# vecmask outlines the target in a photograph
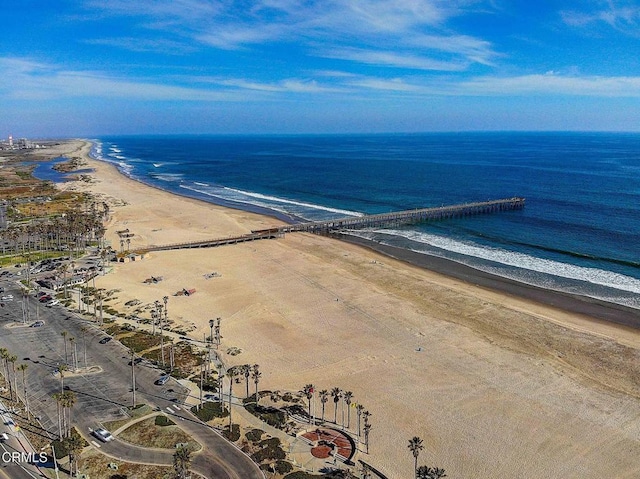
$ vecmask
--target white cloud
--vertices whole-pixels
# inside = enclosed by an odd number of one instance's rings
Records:
[[[607,1],[604,8],[587,11],[564,10],[560,12],[562,20],[568,25],[576,27],[585,27],[594,24],[603,23],[621,32],[636,36],[640,36],[640,7],[635,2],[619,2]]]
[[[486,3],[481,0],[260,0],[250,2],[250,6],[227,0],[153,0],[139,0],[133,3],[126,0],[113,0],[106,2],[91,0],[86,5],[105,14],[136,17],[140,26],[157,29],[169,35],[184,35],[208,46],[228,50],[247,48],[253,45],[277,42],[294,44],[312,54],[318,50],[314,45],[323,44],[329,49],[389,50],[390,54],[378,54],[376,60],[364,55],[364,62],[390,67],[448,70],[452,68],[446,61],[441,63],[423,58],[428,51],[444,52],[459,61],[455,68],[473,63],[490,65],[495,55],[489,42],[468,36],[441,32],[447,30],[446,22],[451,18],[465,14],[472,5]],[[123,40],[120,44],[123,48],[139,49],[141,47]],[[343,59],[360,62],[363,56],[343,55]]]
[[[318,55],[328,58],[340,59],[381,66],[389,66],[410,69],[440,71],[461,71],[467,68],[469,62],[451,61],[443,61],[408,53],[389,51],[379,51],[356,48],[341,48],[339,49],[327,50],[323,52],[319,52]]]
[[[548,95],[582,96],[601,97],[640,97],[640,77],[610,77],[590,76],[574,77],[551,74],[536,74],[503,78],[493,77],[485,77],[457,83],[452,88],[441,90],[450,94],[482,95],[493,96],[498,95],[505,96],[541,94]]]
[[[350,81],[349,85],[368,89],[399,92],[418,92],[423,88],[406,83],[403,79],[389,79],[391,80],[374,78],[362,78],[354,81]]]

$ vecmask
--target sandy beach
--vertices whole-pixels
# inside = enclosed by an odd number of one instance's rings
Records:
[[[354,400],[371,412],[370,455],[360,456],[393,479],[412,478],[413,458],[406,445],[412,436],[421,436],[425,445],[417,463],[445,468],[449,478],[640,478],[640,331],[590,316],[588,307],[580,313],[488,287],[480,278],[457,279],[386,256],[358,244],[296,232],[283,238],[214,248],[151,253],[141,261],[117,264],[112,273],[96,280],[97,287],[120,290],[111,306],[127,311],[126,302],[135,298],[147,304],[169,295],[168,314],[177,324],[192,325],[194,339],[209,333],[209,319],[222,317],[223,351],[235,346],[243,351],[237,356],[223,355],[228,364],[258,363],[263,374],[259,389],[297,391],[310,382],[319,390],[336,386],[353,392]],[[120,247],[116,231],[128,228],[132,234],[130,248],[216,238],[281,224],[277,219],[222,207],[167,193],[124,177],[112,165],[88,159],[89,142],[68,143],[69,156],[82,156],[93,170],[92,181],[69,181],[60,188],[89,191],[110,205],[111,215],[106,237],[115,250]],[[198,292],[190,297],[172,295],[183,288],[195,288]],[[633,311],[611,311],[614,316],[633,320]],[[150,276],[163,276],[163,282],[149,285],[142,282]],[[215,271],[220,277],[205,277]]]

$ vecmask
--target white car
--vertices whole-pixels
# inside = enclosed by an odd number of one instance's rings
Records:
[[[4,442],[8,440],[9,438],[7,434],[5,433],[0,433],[0,442]]]
[[[103,442],[109,442],[114,440],[114,438],[110,432],[105,429],[101,428],[100,428],[93,431],[93,435]]]
[[[59,304],[59,300],[55,299],[53,299],[46,303],[47,308],[48,307],[51,307],[55,305]]]

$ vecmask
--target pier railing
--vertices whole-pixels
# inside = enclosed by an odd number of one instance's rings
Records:
[[[436,221],[454,218],[522,209],[525,204],[525,199],[520,197],[462,204],[457,205],[426,208],[354,217],[347,217],[324,221],[299,223],[266,229],[253,231],[247,234],[214,239],[210,240],[179,243],[166,245],[153,245],[133,251],[136,253],[180,249],[213,247],[259,240],[264,239],[272,239],[284,236],[285,233],[300,232],[309,232],[317,234],[326,234],[343,230],[370,228],[394,227],[431,221]]]
[[[494,200],[456,205],[417,209],[370,215],[345,217],[326,221],[299,223],[280,227],[277,229],[282,233],[288,233],[301,231],[322,234],[326,234],[333,231],[381,227],[393,227],[430,221],[434,221],[474,215],[493,213],[503,211],[518,210],[524,208],[525,198],[515,197],[514,198]],[[256,230],[252,233],[259,233],[268,230]]]

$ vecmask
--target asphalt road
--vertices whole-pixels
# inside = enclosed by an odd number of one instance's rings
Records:
[[[54,375],[58,365],[65,362],[72,365],[76,357],[80,368],[89,367],[97,366],[100,372],[77,374],[66,371],[64,379],[64,387],[74,391],[78,400],[72,410],[72,422],[87,439],[100,446],[100,452],[127,461],[155,464],[172,464],[172,452],[133,446],[117,439],[108,443],[101,443],[91,436],[91,431],[105,422],[124,418],[124,409],[132,404],[130,353],[115,339],[103,345],[98,342],[106,335],[91,323],[69,312],[59,305],[48,308],[40,306],[38,318],[46,323],[41,328],[14,323],[22,320],[22,297],[14,278],[2,278],[0,283],[6,290],[2,295],[13,294],[15,300],[6,302],[0,310],[0,345],[18,356],[17,365],[23,363],[28,365],[26,376],[29,403],[33,413],[40,418],[42,429],[32,431],[48,436],[58,431],[57,406],[52,394],[61,391],[62,384],[59,375]],[[264,475],[250,459],[211,428],[198,420],[182,405],[188,391],[172,379],[163,386],[153,384],[161,374],[159,370],[143,362],[136,366],[136,404],[145,403],[176,416],[177,423],[205,447],[193,456],[192,470],[212,479],[263,479]],[[35,308],[36,299],[31,297],[31,322],[36,320]],[[65,354],[63,331],[67,332],[67,350]],[[68,341],[69,337],[75,337],[75,349]],[[19,373],[18,390],[22,394],[21,377]],[[18,424],[21,418],[17,416],[15,420]]]

